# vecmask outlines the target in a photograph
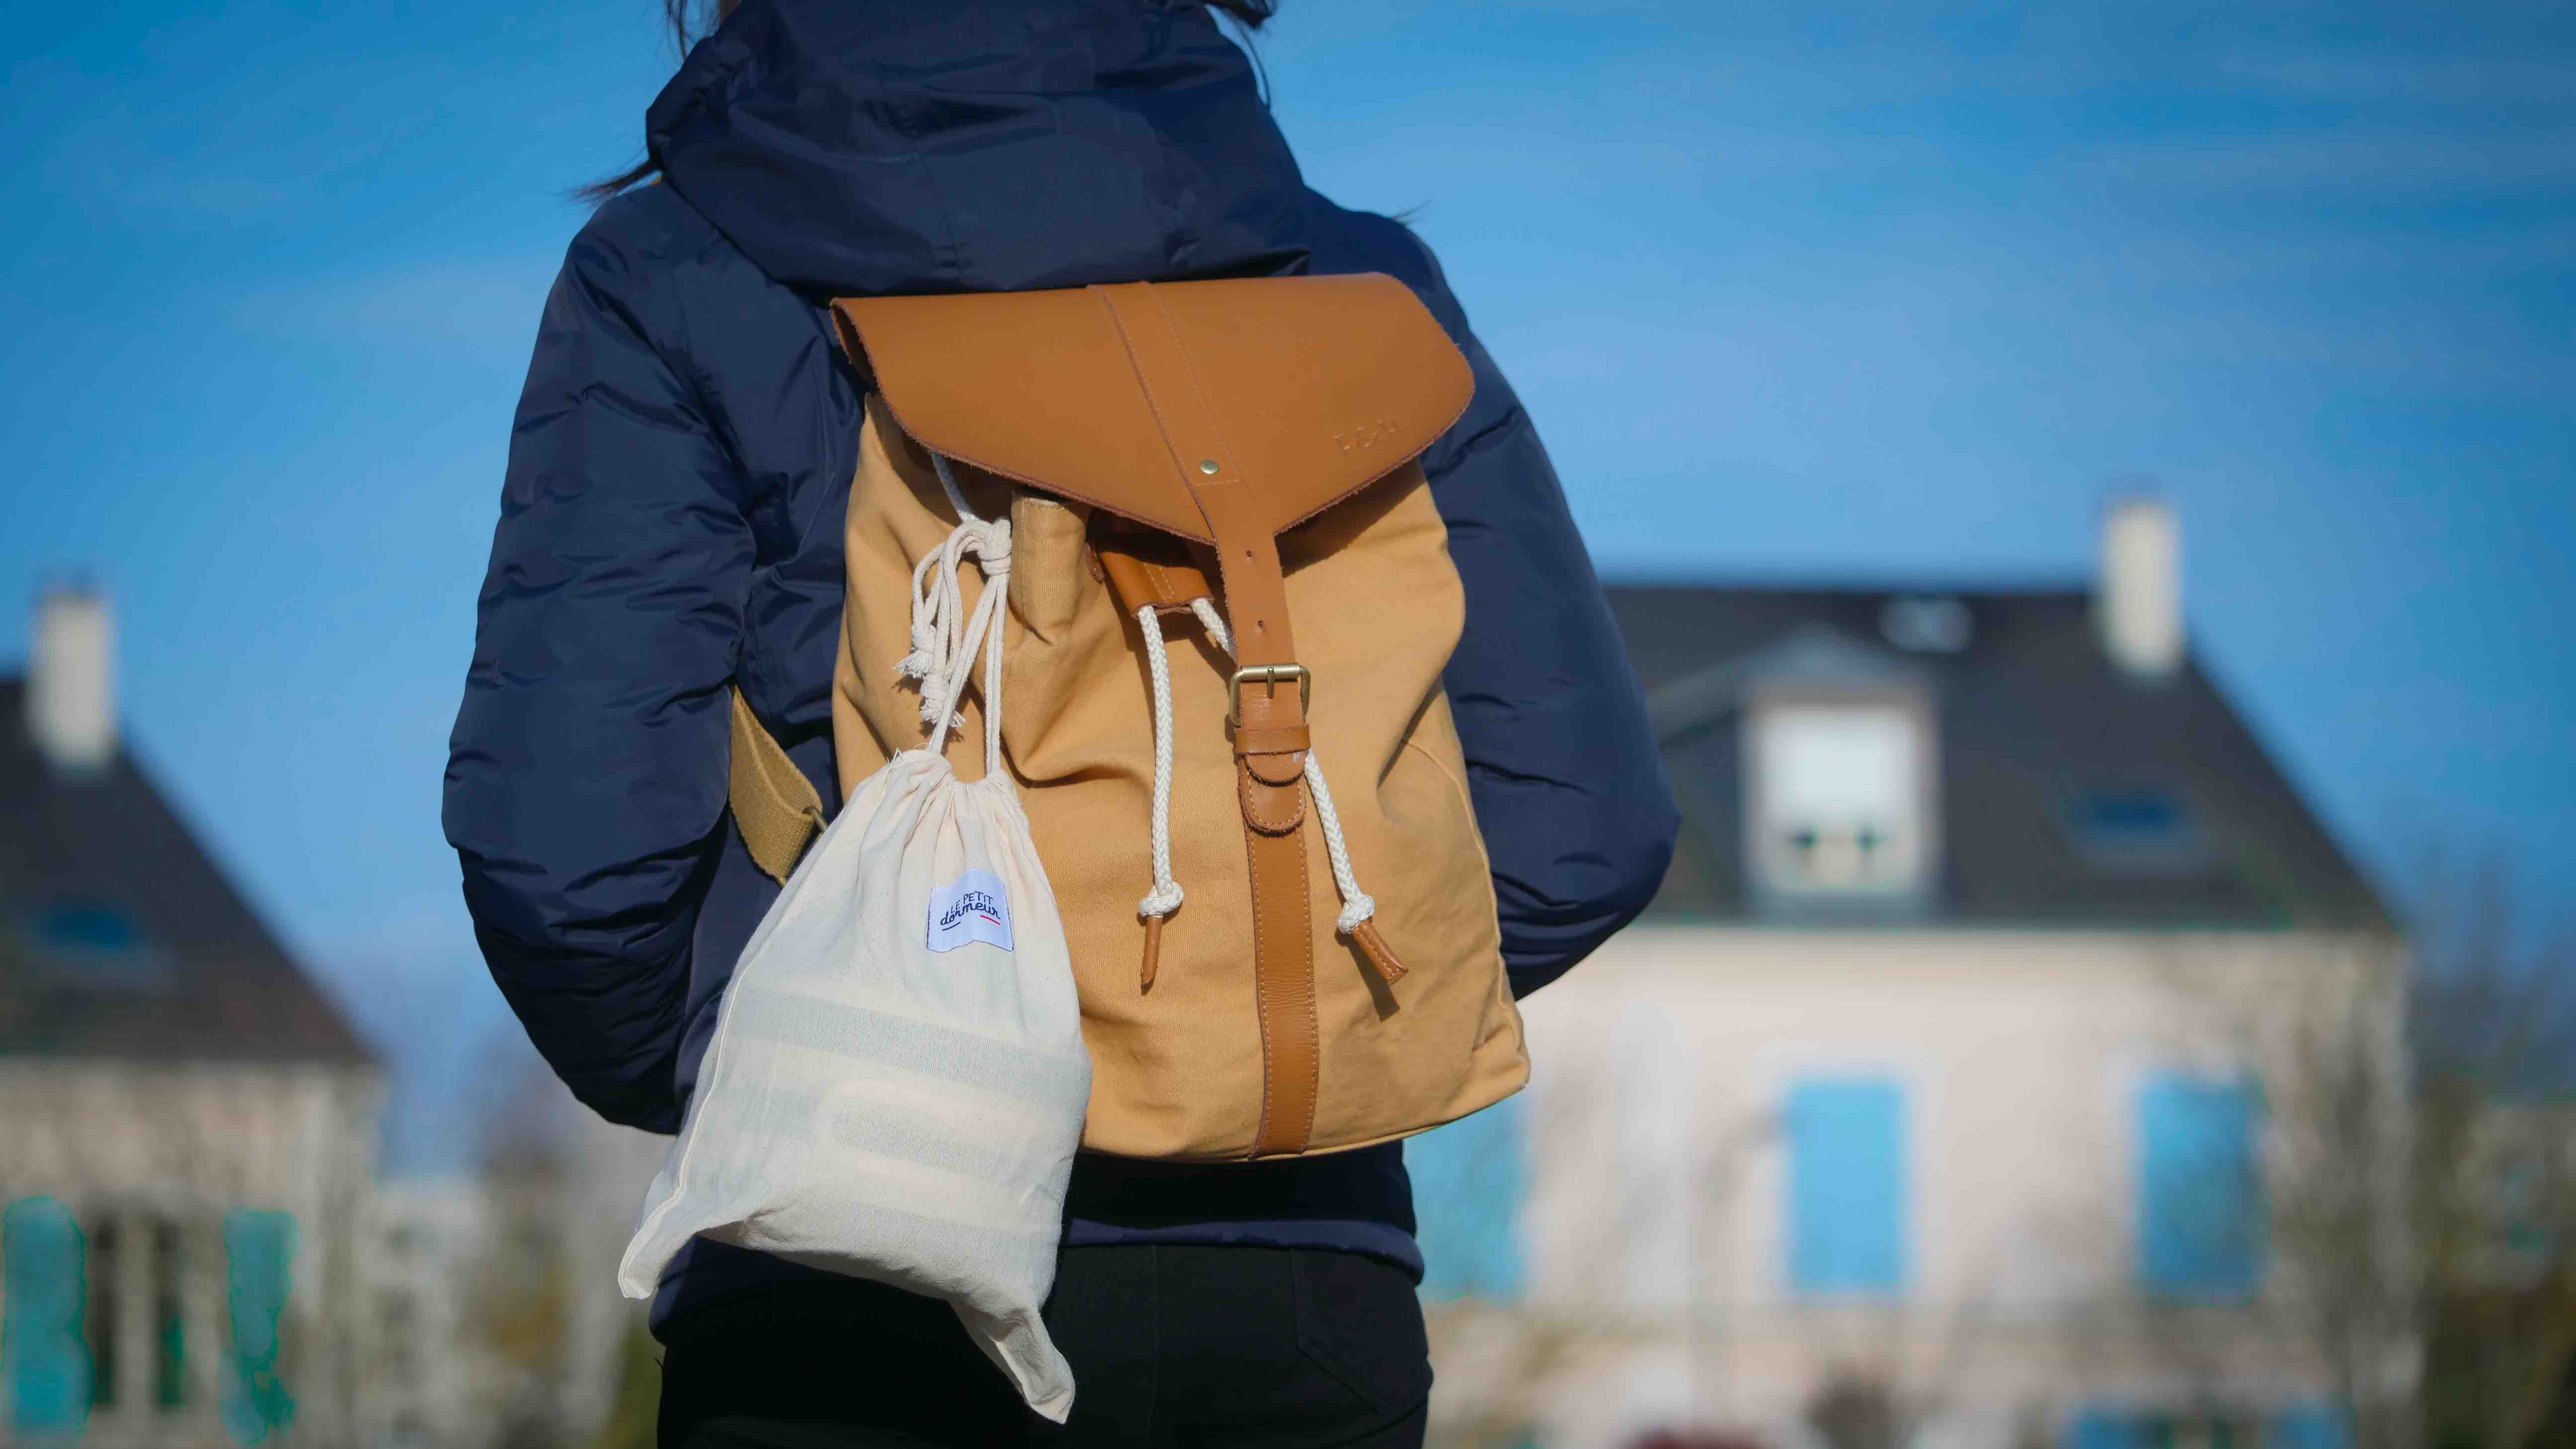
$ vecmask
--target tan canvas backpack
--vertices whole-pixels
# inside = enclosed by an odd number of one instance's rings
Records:
[[[1002,743],[1068,936],[1094,1072],[1083,1147],[1146,1159],[1221,1160],[1332,1151],[1392,1140],[1467,1114],[1516,1091],[1528,1076],[1520,1023],[1503,971],[1493,890],[1441,677],[1462,625],[1462,592],[1417,455],[1462,414],[1473,387],[1468,365],[1412,293],[1390,277],[1370,275],[1099,286],[1069,291],[840,300],[843,343],[872,383],[845,524],[847,596],[832,723],[844,794],[896,752],[932,742],[908,663],[916,566],[947,541],[962,508],[1010,521]],[[823,820],[811,788],[737,699],[732,797],[737,820],[762,868],[782,878]],[[950,757],[971,776],[981,743],[981,697],[967,699]]]

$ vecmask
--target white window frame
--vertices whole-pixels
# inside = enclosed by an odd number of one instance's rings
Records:
[[[1943,864],[1939,739],[1935,713],[1921,690],[1883,685],[1836,686],[1802,683],[1762,689],[1751,702],[1741,734],[1741,774],[1744,782],[1742,842],[1748,892],[1753,900],[1785,907],[1882,904],[1905,908],[1926,903],[1935,893]],[[1911,730],[1914,753],[1911,809],[1918,838],[1913,872],[1909,876],[1881,883],[1819,884],[1781,866],[1781,842],[1771,836],[1774,787],[1762,746],[1768,723],[1790,710],[1852,710],[1890,713]]]

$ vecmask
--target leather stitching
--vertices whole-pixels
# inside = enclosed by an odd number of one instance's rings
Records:
[[[1297,1155],[1310,1143],[1320,1095],[1320,1025],[1314,981],[1312,935],[1304,916],[1311,907],[1310,875],[1302,837],[1271,838],[1289,847],[1296,857],[1298,916],[1285,943],[1294,955],[1276,963],[1281,971],[1264,971],[1261,951],[1275,940],[1262,931],[1259,910],[1255,912],[1256,963],[1255,982],[1265,1060],[1262,1110],[1252,1152],[1252,1157]],[[1294,1134],[1274,1137],[1274,1128],[1284,1132],[1288,1124],[1272,1122],[1272,1112],[1296,1101],[1293,1095],[1281,1095],[1276,1080],[1280,1065],[1272,1054],[1278,1043],[1271,1032],[1273,1010],[1300,1014],[1306,1050],[1303,1119],[1294,1125]],[[1247,835],[1248,857],[1258,903],[1262,838]],[[1293,989],[1285,996],[1273,998],[1270,988],[1284,970]]]
[[[1190,602],[1203,594],[1190,591],[1178,582],[1173,567],[1137,557],[1146,569],[1156,596],[1154,602],[1159,612],[1171,615],[1188,614]]]
[[[1320,1100],[1320,1027],[1313,954],[1313,934],[1310,923],[1302,923],[1294,941],[1298,964],[1299,995],[1295,1005],[1301,1008],[1307,1041],[1307,1075],[1305,1120],[1299,1126],[1294,1150],[1302,1153],[1312,1138],[1314,1119]],[[1303,836],[1297,837],[1298,899],[1311,910],[1311,880]],[[1299,787],[1301,817],[1303,790]]]
[[[1207,523],[1210,539],[1214,539],[1215,525],[1188,479],[1186,467],[1179,452],[1179,442],[1174,436],[1170,417],[1157,394],[1154,383],[1137,350],[1121,308],[1107,287],[1095,285],[1087,289],[1100,299],[1108,312],[1162,436],[1168,453],[1188,495]]]
[[[1303,823],[1307,811],[1302,781],[1286,786],[1269,785],[1258,781],[1247,765],[1238,771],[1238,798],[1246,824],[1266,834],[1281,835],[1297,830]],[[1259,802],[1265,792],[1285,793],[1293,803],[1292,811],[1283,818],[1274,814]]]
[[[1250,483],[1228,438],[1220,414],[1207,397],[1188,345],[1162,294],[1148,286],[1146,293],[1169,334],[1183,374],[1213,436],[1212,450],[1222,459],[1227,483],[1240,488]],[[1250,649],[1263,621],[1232,619],[1238,652]],[[1202,485],[1190,477],[1185,461],[1175,458],[1182,469],[1182,482],[1197,502]],[[1215,514],[1200,500],[1200,511],[1208,519],[1212,538],[1219,531]],[[1232,575],[1235,563],[1220,551],[1220,576]],[[1269,533],[1275,551],[1275,530],[1264,522],[1254,524],[1255,531]],[[1284,639],[1291,623],[1284,617],[1275,623]],[[1228,590],[1230,604],[1235,590]]]
[[[1169,331],[1185,377],[1206,418],[1208,428],[1215,437],[1215,448],[1223,459],[1231,480],[1238,484],[1248,481],[1227,439],[1220,415],[1210,402],[1201,383],[1184,335],[1171,315],[1167,304],[1161,293],[1148,287],[1147,295]],[[1192,483],[1184,469],[1183,480],[1195,494],[1198,485]]]
[[[1255,950],[1253,979],[1255,1013],[1261,1039],[1263,1062],[1261,1103],[1254,1137],[1247,1157],[1258,1157],[1269,1138],[1275,1067],[1266,980],[1262,968],[1268,949],[1262,928],[1261,845],[1259,838],[1247,832],[1245,837],[1248,869],[1252,891]]]

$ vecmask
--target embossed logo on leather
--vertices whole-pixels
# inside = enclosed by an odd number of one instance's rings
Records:
[[[1397,432],[1397,425],[1391,418],[1371,421],[1333,435],[1333,439],[1340,450],[1346,453],[1363,451],[1387,441]]]

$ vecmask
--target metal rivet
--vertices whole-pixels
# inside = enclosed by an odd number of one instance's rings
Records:
[[[1201,459],[1198,465],[1199,471],[1206,475],[1215,475],[1219,470],[1219,463],[1214,459]]]

